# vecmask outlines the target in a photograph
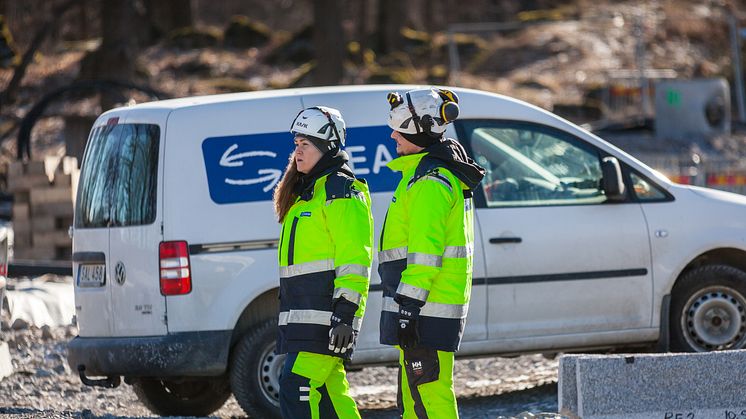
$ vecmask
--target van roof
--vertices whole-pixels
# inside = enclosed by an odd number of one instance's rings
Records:
[[[429,87],[429,85],[414,85],[390,84],[388,85],[353,85],[313,87],[289,89],[266,90],[262,91],[198,96],[163,100],[143,103],[127,107],[127,109],[164,109],[171,110],[187,108],[219,103],[225,103],[245,100],[307,95],[323,93],[350,93],[384,91],[398,91]],[[451,87],[446,88],[464,93],[487,95],[501,98],[508,101],[516,101],[511,98],[497,94],[471,89]]]

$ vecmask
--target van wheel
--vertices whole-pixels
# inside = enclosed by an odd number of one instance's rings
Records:
[[[670,325],[671,335],[671,347],[672,351],[691,352],[702,352],[720,350],[741,349],[746,347],[746,273],[736,268],[725,265],[706,265],[691,270],[681,278],[672,293]]]
[[[275,351],[277,332],[277,319],[272,319],[263,323],[258,327],[246,333],[233,350],[231,361],[230,383],[234,396],[241,407],[250,417],[275,418],[280,418],[279,403],[279,377],[283,367],[285,355],[277,355]]]
[[[154,413],[163,416],[206,416],[221,408],[230,396],[230,388],[225,377],[211,378],[167,380],[144,378],[136,379],[132,384],[134,392],[143,404]]]

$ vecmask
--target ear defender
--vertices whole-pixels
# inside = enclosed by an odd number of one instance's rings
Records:
[[[397,92],[389,92],[387,96],[387,101],[388,101],[390,105],[392,110],[403,103],[403,99],[399,93]]]
[[[448,90],[440,89],[437,92],[439,96],[443,99],[443,103],[440,107],[439,111],[441,120],[443,121],[443,124],[449,123],[455,120],[459,115],[458,96],[453,92]]]
[[[459,115],[460,110],[458,105],[456,102],[446,101],[440,107],[440,117],[444,124],[449,123],[455,120]]]

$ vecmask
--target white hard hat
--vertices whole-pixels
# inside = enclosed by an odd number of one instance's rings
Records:
[[[447,125],[458,117],[459,113],[458,98],[455,93],[447,90],[434,88],[407,91],[404,97],[397,92],[388,93],[388,101],[391,106],[389,114],[388,125],[394,130],[406,134],[414,134],[425,133],[433,137],[440,137],[445,130]]]
[[[321,106],[306,108],[300,112],[293,121],[290,132],[296,135],[308,136],[323,141],[334,142],[338,141],[344,147],[346,136],[346,127],[345,122],[339,110],[332,108]]]

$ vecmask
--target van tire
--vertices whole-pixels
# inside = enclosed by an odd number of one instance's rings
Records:
[[[279,373],[284,362],[284,356],[275,354],[275,350],[277,334],[277,319],[270,319],[265,321],[245,334],[233,349],[230,366],[230,383],[235,399],[248,416],[266,418],[280,418],[279,401],[277,397],[279,393]]]
[[[163,416],[208,416],[223,406],[231,394],[227,379],[223,377],[217,378],[189,378],[181,380],[165,380],[149,378],[138,378],[132,383],[133,389],[139,400],[153,413]]]
[[[708,351],[746,348],[746,272],[728,265],[706,265],[692,269],[681,277],[673,289],[670,313],[671,350],[677,352],[704,352]]]

